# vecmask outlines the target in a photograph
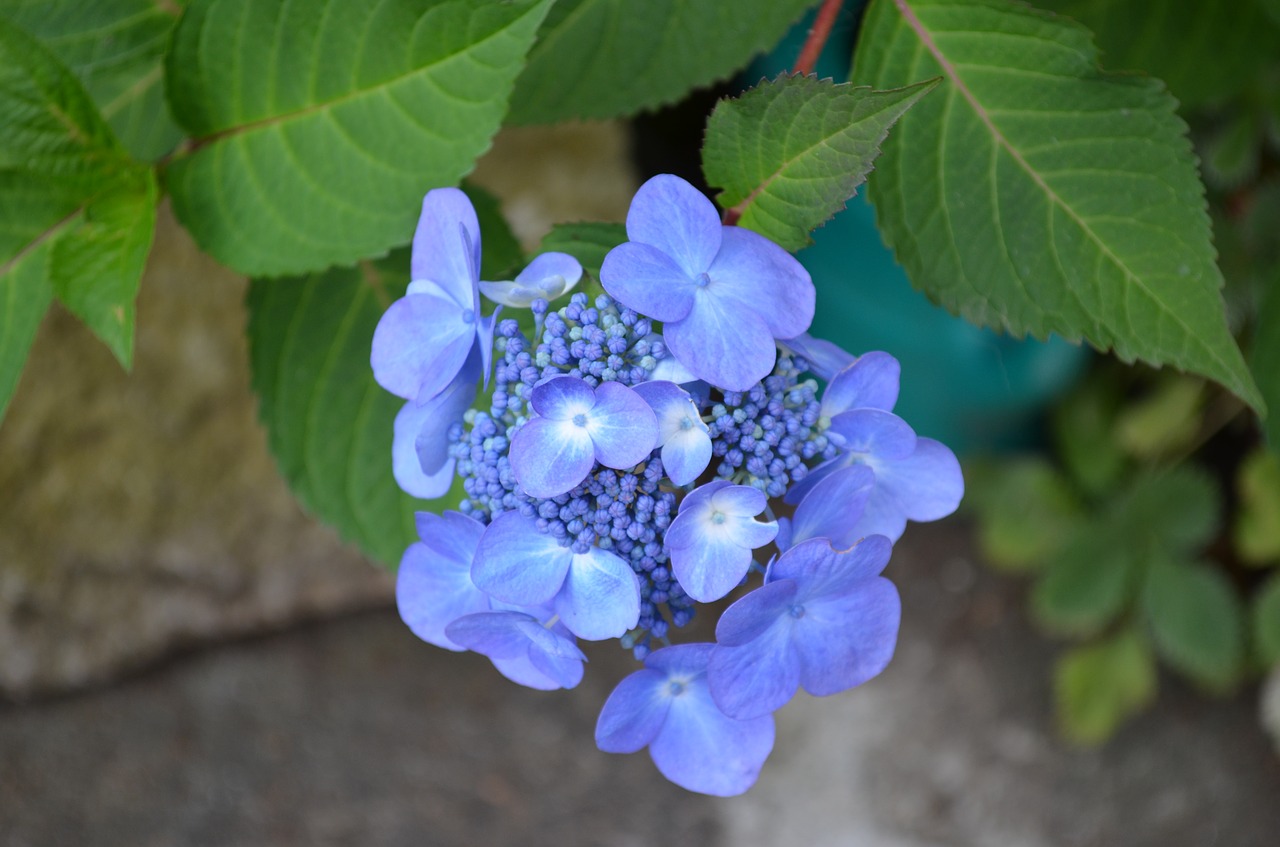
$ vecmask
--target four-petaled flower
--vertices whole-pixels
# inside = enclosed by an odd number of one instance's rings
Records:
[[[761,522],[754,519],[767,507],[767,499],[763,492],[751,487],[735,485],[726,480],[715,480],[690,492],[681,503],[678,515],[668,528],[666,542],[676,578],[686,593],[700,602],[712,602],[723,597],[741,582],[749,570],[754,550],[771,542],[779,531],[776,521]]]

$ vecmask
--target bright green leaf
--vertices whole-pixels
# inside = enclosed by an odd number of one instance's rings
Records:
[[[1044,574],[1034,587],[1031,599],[1033,613],[1042,626],[1055,633],[1074,636],[1087,636],[1099,632],[1115,620],[1134,593],[1136,575],[1140,566],[1136,551],[1116,542],[1113,533],[1101,532],[1086,524],[1079,527],[1050,561]]]
[[[376,385],[368,360],[374,328],[386,307],[408,284],[408,251],[400,251],[387,259],[304,277],[252,281],[248,298],[252,378],[272,451],[283,474],[304,506],[372,557],[391,567],[398,563],[405,548],[416,539],[413,512],[426,509],[439,511],[457,504],[461,487],[440,500],[420,501],[401,492],[392,475],[391,452],[394,419],[404,402]]]
[[[252,275],[300,273],[379,254],[410,241],[424,192],[433,187],[456,184],[488,146],[506,111],[508,95],[550,0],[393,0],[372,4],[319,0],[195,0],[180,21],[167,62],[170,101],[179,122],[195,140],[191,154],[174,159],[167,174],[176,213],[203,248],[225,264]]]
[[[597,278],[605,255],[614,247],[628,240],[624,224],[586,222],[580,223],[556,224],[543,239],[537,252],[564,252],[578,259],[588,273]]]
[[[529,65],[516,84],[510,120],[516,123],[552,123],[568,119],[617,117],[675,102],[691,89],[724,79],[756,55],[771,48],[815,0],[657,0],[559,0],[549,15],[529,56]]]
[[[1143,594],[1143,607],[1157,649],[1170,665],[1207,688],[1214,690],[1227,690],[1239,679],[1244,659],[1244,612],[1235,590],[1222,572],[1213,566],[1175,561],[1157,561],[1149,568]]]
[[[38,328],[52,298],[52,291],[48,281],[48,265],[51,242],[43,242],[6,264],[0,272],[0,420],[2,420],[15,389]],[[0,194],[3,190],[3,179],[0,177]]]
[[[917,286],[950,309],[977,323],[1042,337],[1052,333],[1114,351],[1122,359],[1170,365],[1213,378],[1259,409],[1263,401],[1227,328],[1202,186],[1176,104],[1156,80],[1101,73],[1088,31],[1072,22],[1005,0],[873,0],[859,36],[854,81],[881,89],[941,74],[945,83],[903,117],[885,146],[869,186],[883,234]]]
[[[1162,80],[1185,106],[1195,106],[1224,100],[1244,90],[1274,57],[1280,31],[1252,0],[1229,3],[1200,0],[1173,2],[1166,0],[1035,0],[1034,5],[1070,16],[1093,31],[1109,70],[1143,71]]]
[[[704,173],[709,184],[723,189],[716,199],[724,209],[732,207],[740,214],[739,225],[758,232],[792,252],[813,243],[808,233],[839,212],[865,179],[892,124],[936,84],[936,80],[891,91],[879,91],[804,75],[763,83],[737,98],[722,101],[709,117],[702,155]]]
[[[1096,744],[1106,740],[1123,720],[1140,711],[1152,701],[1156,692],[1157,678],[1150,648],[1139,633],[1124,631],[1113,637],[1069,651],[1060,658],[1055,675],[1055,691],[1060,723],[1065,735],[1078,743]]]
[[[1235,544],[1241,558],[1250,564],[1261,565],[1280,561],[1280,456],[1271,451],[1259,449],[1246,458],[1239,470],[1237,480],[1239,505],[1233,530]]]
[[[0,381],[0,407],[6,406],[39,317],[30,311],[53,292],[101,338],[127,368],[132,356],[134,299],[154,228],[156,189],[152,171],[128,158],[77,79],[41,43],[0,17],[0,283],[27,304],[5,323],[4,366]]]
[[[139,159],[154,159],[171,150],[182,136],[164,100],[161,60],[184,0],[0,0],[0,13],[39,39],[80,79],[125,148]]]
[[[1046,566],[1049,560],[1071,535],[1082,517],[1081,508],[1065,479],[1047,461],[1037,458],[1026,458],[1001,463],[979,481],[967,473],[970,504],[979,514],[978,537],[985,559],[994,566],[1009,570],[1039,570]]]
[[[1252,622],[1254,653],[1256,658],[1262,666],[1273,666],[1280,662],[1280,574],[1276,574],[1269,579],[1254,596],[1252,611]]]
[[[1115,425],[1117,441],[1132,455],[1142,459],[1155,459],[1188,447],[1200,430],[1200,408],[1204,392],[1204,384],[1198,380],[1176,375],[1172,375],[1158,383],[1148,395],[1126,407],[1117,417]]]

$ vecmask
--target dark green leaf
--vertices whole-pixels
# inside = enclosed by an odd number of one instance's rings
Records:
[[[542,240],[537,252],[563,252],[576,257],[591,276],[598,279],[600,267],[606,254],[614,247],[628,240],[624,224],[587,222],[582,223],[556,224]]]
[[[1176,556],[1189,556],[1210,542],[1218,532],[1221,512],[1220,495],[1216,481],[1203,471],[1192,465],[1184,464],[1140,477],[1106,511],[1123,537],[1123,542],[1135,550],[1145,545]]]
[[[1053,333],[1115,351],[1120,358],[1173,366],[1216,379],[1258,409],[1263,401],[1227,328],[1202,186],[1175,102],[1156,80],[1101,73],[1088,31],[1072,22],[1005,0],[873,0],[860,34],[854,80],[880,89],[941,74],[945,83],[904,116],[887,142],[869,186],[883,234],[917,286],[948,308],[978,323],[1042,338]]]
[[[1264,666],[1273,666],[1280,662],[1280,574],[1274,574],[1254,596],[1252,611],[1252,621],[1254,652],[1256,659]]]
[[[529,56],[529,65],[516,84],[510,119],[517,123],[551,123],[574,118],[606,118],[620,116],[674,102],[691,89],[726,78],[757,54],[771,48],[814,0],[660,0],[559,0],[549,15]]]
[[[196,140],[192,153],[174,160],[167,174],[176,213],[204,249],[229,266],[254,275],[300,273],[379,254],[410,241],[424,192],[433,187],[456,184],[489,144],[504,115],[511,88],[550,0],[389,0],[375,4],[314,0],[195,0],[180,21],[168,59],[169,98],[178,121]]]
[[[808,233],[839,212],[865,179],[892,124],[937,83],[931,81],[892,91],[878,91],[799,75],[763,83],[737,98],[720,102],[709,119],[702,153],[704,173],[710,185],[723,189],[717,198],[721,206],[740,212],[739,225],[754,230],[793,252],[813,243]]]
[[[1083,516],[1079,504],[1066,481],[1048,462],[1037,458],[1026,458],[1001,463],[979,481],[967,472],[970,505],[976,508],[979,516],[978,537],[985,557],[993,566],[1010,570],[1041,570],[1076,529]]]
[[[1156,693],[1157,678],[1149,646],[1137,632],[1125,631],[1111,638],[1069,651],[1059,659],[1055,676],[1055,688],[1059,719],[1065,735],[1078,743],[1095,744],[1106,740],[1120,723],[1149,704]]]
[[[1280,409],[1280,265],[1274,265],[1270,269],[1257,316],[1249,362],[1268,407]],[[1280,451],[1280,410],[1267,416],[1263,422],[1263,430],[1271,450]]]
[[[1035,0],[1034,5],[1073,17],[1094,32],[1108,69],[1143,71],[1161,79],[1186,107],[1221,101],[1243,90],[1273,59],[1280,32],[1252,0],[1232,3],[1197,0],[1176,3],[1169,0]]]
[[[164,100],[161,60],[184,0],[0,0],[0,13],[38,38],[80,79],[125,148],[139,159],[154,159],[172,149],[181,136]]]
[[[1072,477],[1083,489],[1096,495],[1108,492],[1118,480],[1128,461],[1115,439],[1114,424],[1121,405],[1121,388],[1108,374],[1099,371],[1083,381],[1053,411],[1051,423],[1056,448]]]
[[[1088,524],[1077,527],[1076,531],[1050,561],[1046,571],[1033,590],[1032,609],[1038,621],[1050,631],[1066,635],[1085,636],[1097,633],[1114,621],[1134,593],[1140,562],[1137,551],[1117,542],[1114,532],[1100,532]]]
[[[1143,594],[1143,605],[1156,647],[1165,660],[1173,667],[1209,689],[1222,690],[1230,688],[1239,678],[1244,660],[1244,612],[1234,589],[1221,571],[1209,565],[1189,564],[1174,560],[1155,563],[1149,570]]]
[[[420,501],[401,492],[392,476],[391,451],[394,418],[404,403],[375,384],[369,363],[370,347],[375,326],[390,300],[401,295],[408,282],[408,251],[400,251],[387,259],[305,277],[253,281],[248,295],[252,377],[271,447],[283,474],[304,506],[378,561],[393,567],[416,536],[412,513],[426,509],[439,511],[457,504],[461,486],[441,500]]]
[[[463,188],[475,208],[482,237],[481,279],[493,281],[509,280],[521,269],[523,254],[520,245],[502,213],[499,199],[481,188],[472,184],[464,184]]]
[[[1206,180],[1211,186],[1224,190],[1236,188],[1255,177],[1258,169],[1262,142],[1262,127],[1257,115],[1247,112],[1241,112],[1232,116],[1207,139],[1204,145],[1204,169]]]

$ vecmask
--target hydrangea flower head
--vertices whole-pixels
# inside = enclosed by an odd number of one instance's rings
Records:
[[[664,338],[677,359],[700,379],[721,388],[745,391],[771,373],[776,356],[775,340],[796,337],[807,330],[814,316],[815,292],[809,273],[788,252],[758,234],[736,226],[722,226],[712,202],[686,181],[673,175],[657,175],[643,185],[633,199],[626,222],[629,241],[613,249],[606,257],[599,276],[607,292],[623,304],[664,322]]]

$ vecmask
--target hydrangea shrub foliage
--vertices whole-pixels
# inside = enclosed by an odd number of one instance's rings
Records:
[[[799,691],[828,696],[873,678],[891,658],[900,615],[896,590],[881,574],[907,522],[937,520],[956,509],[964,487],[953,452],[894,415],[900,371],[891,351],[845,350],[807,333],[820,293],[794,255],[867,179],[882,233],[920,290],[966,319],[1019,335],[1060,335],[1118,355],[1214,380],[1260,416],[1280,395],[1271,352],[1280,308],[1259,310],[1252,372],[1230,332],[1196,158],[1172,96],[1152,77],[1103,72],[1090,32],[1069,18],[1010,0],[874,0],[862,7],[850,85],[807,74],[839,0],[377,0],[363,4],[328,0],[0,0],[0,415],[11,400],[40,322],[56,299],[130,367],[136,298],[162,199],[207,253],[252,279],[248,299],[252,378],[273,453],[302,504],[380,561],[399,566],[398,601],[412,631],[444,649],[480,651],[514,682],[542,689],[572,688],[583,676],[582,641],[618,640],[643,663],[603,705],[596,739],[604,751],[648,750],[665,776],[696,791],[729,795],[749,788],[773,744],[772,714]],[[676,175],[654,175],[637,190],[625,223],[562,222],[526,257],[491,197],[462,182],[502,126],[628,116],[675,102],[694,88],[729,78],[817,5],[822,7],[796,73],[764,81],[718,105],[708,119],[702,162],[711,200]],[[712,643],[680,637],[692,617],[720,611]],[[1207,103],[1215,77],[1182,73],[1173,84]],[[1274,22],[1254,8],[1248,24],[1222,32],[1263,31]],[[1173,590],[1146,594],[1150,607],[1178,607]],[[1108,57],[1126,42],[1102,27]],[[1266,62],[1247,50],[1231,50],[1235,63]],[[1043,0],[1073,13],[1090,5]]]

